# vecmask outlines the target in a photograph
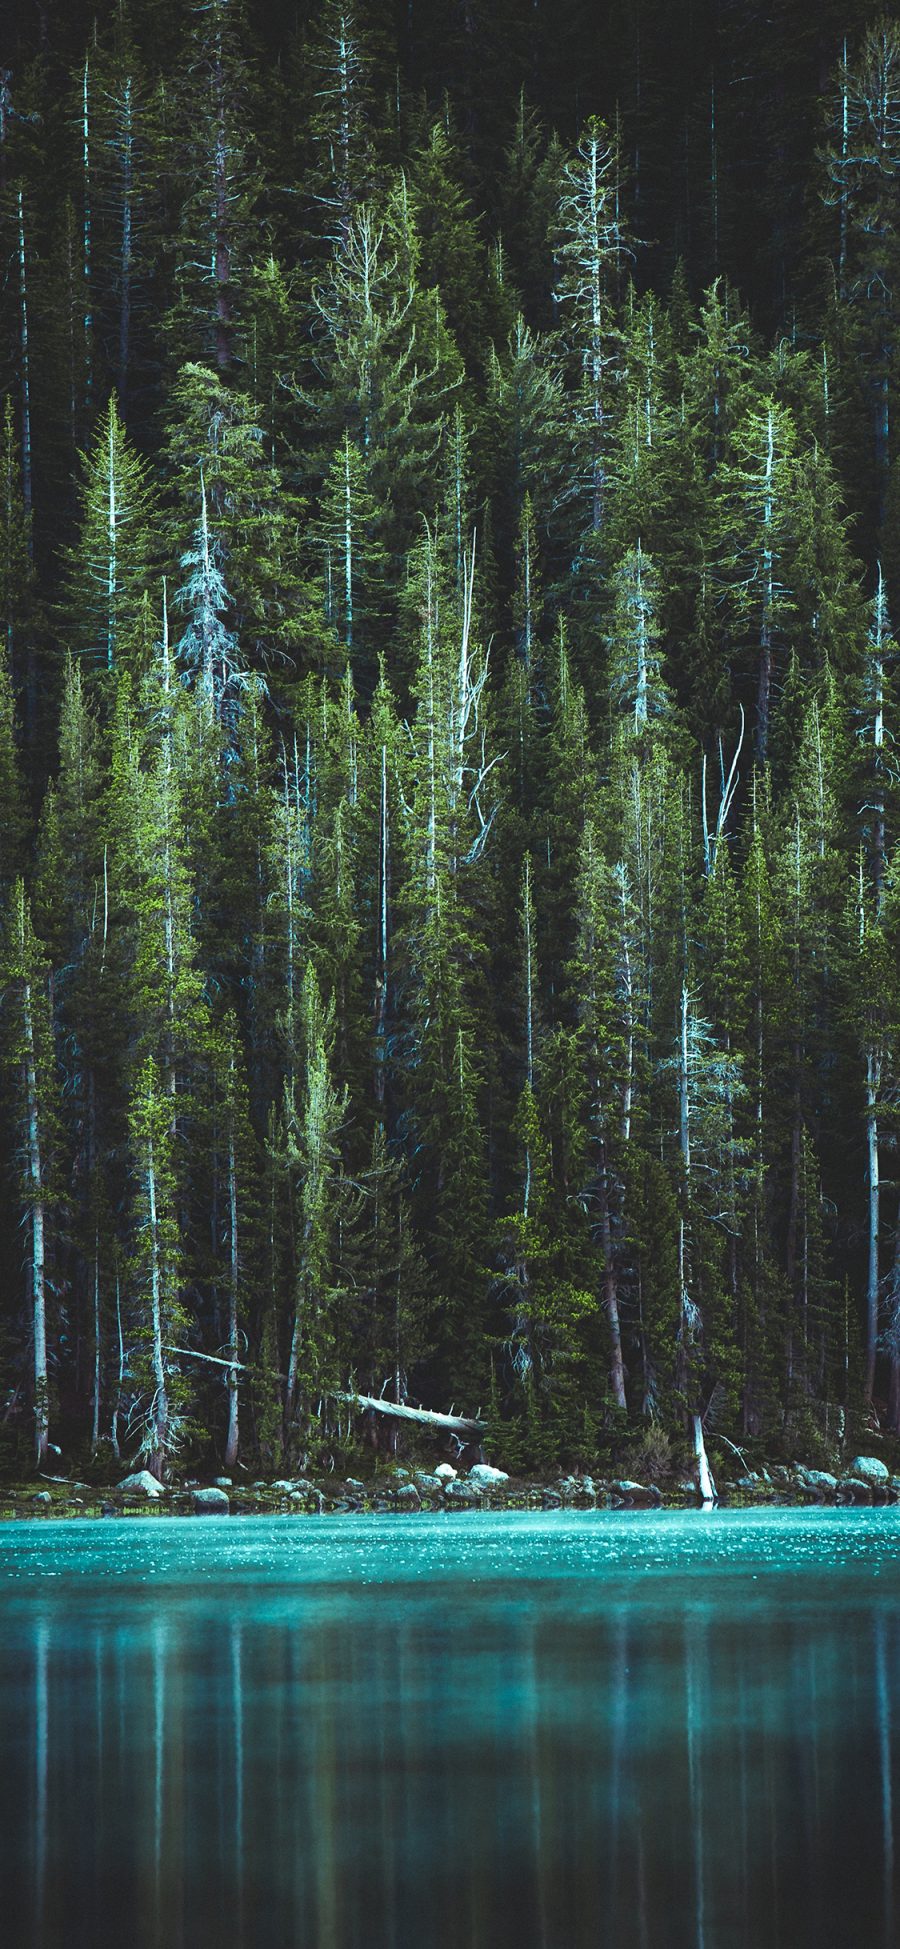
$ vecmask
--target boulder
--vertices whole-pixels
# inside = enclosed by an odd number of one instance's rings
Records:
[[[193,1494],[193,1505],[194,1513],[204,1515],[228,1515],[230,1507],[229,1498],[226,1492],[217,1486],[196,1489]]]
[[[480,1463],[473,1466],[469,1471],[468,1480],[471,1485],[487,1489],[495,1487],[502,1487],[508,1483],[509,1477],[507,1473],[497,1468],[484,1463]]]
[[[832,1474],[826,1471],[807,1468],[801,1468],[798,1473],[804,1485],[814,1492],[824,1497],[833,1496],[838,1488],[837,1478]]]
[[[408,1508],[420,1506],[420,1494],[414,1483],[410,1482],[400,1486],[396,1492],[396,1501],[399,1506]]]
[[[658,1507],[661,1502],[661,1494],[656,1485],[646,1485],[627,1479],[623,1479],[611,1483],[613,1494],[622,1499],[627,1507],[638,1508]]]
[[[458,1507],[472,1508],[476,1506],[477,1496],[473,1489],[468,1483],[455,1479],[446,1481],[444,1494],[446,1501]]]
[[[849,1475],[867,1481],[873,1486],[877,1485],[886,1487],[890,1479],[890,1471],[883,1461],[874,1457],[858,1456],[850,1464]]]
[[[118,1484],[119,1492],[140,1495],[151,1500],[159,1499],[165,1492],[163,1487],[156,1477],[148,1470],[140,1470],[129,1475]]]
[[[232,1478],[223,1476],[215,1478],[215,1486],[224,1489],[228,1489],[232,1487]]]
[[[541,1505],[543,1509],[557,1509],[561,1507],[562,1499],[561,1495],[558,1491],[546,1488],[541,1492]]]
[[[579,1491],[582,1495],[589,1496],[593,1496],[595,1492],[593,1479],[591,1475],[586,1475],[581,1478],[579,1486]]]
[[[354,1478],[345,1478],[345,1486],[350,1490],[356,1494],[365,1495],[365,1485],[361,1480]]]
[[[434,1475],[438,1478],[446,1482],[456,1479],[458,1471],[450,1464],[446,1462],[437,1465],[434,1471]]]
[[[847,1504],[870,1504],[872,1499],[872,1485],[859,1477],[845,1476],[838,1481],[836,1495],[839,1502]]]

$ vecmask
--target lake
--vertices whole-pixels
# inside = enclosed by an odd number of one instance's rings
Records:
[[[263,1949],[683,1949],[886,1949],[897,1942],[895,1811],[900,1725],[900,1511],[878,1510],[294,1517],[21,1521],[0,1526],[0,1932],[9,1949],[181,1949]]]

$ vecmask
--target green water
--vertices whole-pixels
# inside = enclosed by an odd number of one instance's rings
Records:
[[[682,1949],[884,1949],[900,1940],[894,1836],[900,1713],[900,1513],[890,1510],[702,1513],[142,1520],[14,1523],[0,1528],[0,1937],[6,1949],[95,1949],[119,1941],[129,1949],[257,1949],[532,1949]]]

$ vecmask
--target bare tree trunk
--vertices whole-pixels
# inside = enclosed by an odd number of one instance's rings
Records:
[[[127,76],[124,85],[122,141],[122,222],[120,257],[120,288],[118,366],[118,386],[120,402],[124,410],[127,398],[129,371],[131,315],[131,287],[133,244],[133,145],[132,78]]]
[[[866,1127],[868,1170],[868,1264],[866,1298],[866,1352],[865,1391],[870,1403],[874,1396],[879,1304],[879,1251],[880,1195],[878,1113],[877,1109],[881,1063],[875,1051],[871,1047],[867,1053],[866,1090]]]
[[[101,1344],[100,1274],[99,1255],[99,1235],[95,1230],[95,1239],[93,1269],[93,1326],[94,1348],[92,1401],[92,1423],[91,1446],[92,1453],[96,1453],[99,1446],[100,1432]]]
[[[381,782],[379,836],[379,887],[375,990],[375,1096],[379,1111],[383,1111],[386,1085],[386,1043],[388,992],[388,909],[389,887],[389,841],[387,767],[387,747],[383,743],[381,754]]]
[[[220,47],[216,59],[215,78],[217,114],[215,160],[215,227],[214,266],[216,305],[216,364],[220,373],[228,372],[231,364],[231,312],[230,297],[231,257],[228,216],[227,134],[225,120],[224,74]]]
[[[32,512],[32,484],[31,399],[30,393],[28,313],[27,302],[26,258],[23,198],[21,189],[17,192],[18,220],[18,251],[19,273],[21,370],[20,374],[22,417],[21,460],[24,505],[27,513]]]
[[[701,1416],[698,1411],[691,1415],[691,1423],[694,1451],[697,1469],[699,1492],[704,1503],[711,1503],[717,1501],[717,1492],[708,1461]]]
[[[238,1348],[239,1231],[238,1224],[234,1118],[232,1113],[229,1130],[228,1177],[230,1251],[229,1306],[229,1352],[236,1356]],[[228,1369],[227,1384],[229,1393],[228,1406],[228,1425],[224,1456],[225,1464],[231,1468],[237,1460],[239,1444],[238,1370],[233,1366]]]
[[[91,284],[92,260],[92,217],[90,187],[89,93],[89,61],[86,55],[83,73],[82,133],[83,155],[83,244],[82,267],[83,293],[83,325],[85,368],[85,409],[89,417],[92,405],[93,379],[92,341],[93,327]]]
[[[31,1282],[33,1337],[33,1361],[36,1467],[41,1468],[46,1464],[49,1444],[49,1411],[46,1322],[45,1201],[33,1010],[31,982],[25,982],[23,992],[23,1020],[25,1045],[24,1074],[26,1105],[26,1137],[32,1243],[32,1271]]]
[[[120,1454],[118,1435],[118,1422],[125,1371],[125,1353],[121,1306],[121,1293],[119,1272],[117,1267],[115,1284],[118,1357],[117,1382],[115,1401],[111,1421],[110,1437],[112,1449],[117,1461]]]
[[[156,1170],[152,1140],[149,1144],[147,1166],[147,1188],[151,1250],[152,1342],[152,1367],[155,1389],[152,1410],[154,1443],[150,1456],[150,1469],[161,1481],[164,1477],[167,1455],[169,1415],[162,1342],[162,1305],[159,1226],[157,1208]]]
[[[604,1259],[604,1303],[609,1323],[611,1350],[610,1380],[615,1402],[618,1408],[625,1410],[627,1406],[618,1295],[617,1265],[612,1236],[608,1171],[605,1142],[602,1146],[602,1163],[600,1184],[602,1236]]]

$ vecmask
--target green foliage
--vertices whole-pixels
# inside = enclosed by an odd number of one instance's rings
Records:
[[[675,1468],[693,1414],[713,1441],[828,1456],[873,1418],[900,1433],[900,1260],[896,1247],[900,991],[896,462],[898,31],[891,20],[864,23],[817,108],[830,21],[805,38],[773,19],[766,63],[751,62],[739,8],[681,10],[672,36],[654,7],[641,24],[642,88],[620,8],[598,61],[578,8],[437,9],[327,3],[256,39],[243,0],[144,0],[94,13],[74,1],[22,18],[1,117],[10,276],[0,297],[0,918],[3,922],[0,1237],[16,1275],[0,1307],[0,1379],[18,1452],[47,1444],[49,1408],[70,1454],[141,1451],[162,1474],[183,1454],[269,1468],[342,1454],[347,1389],[488,1411],[492,1454],[515,1468]]]

